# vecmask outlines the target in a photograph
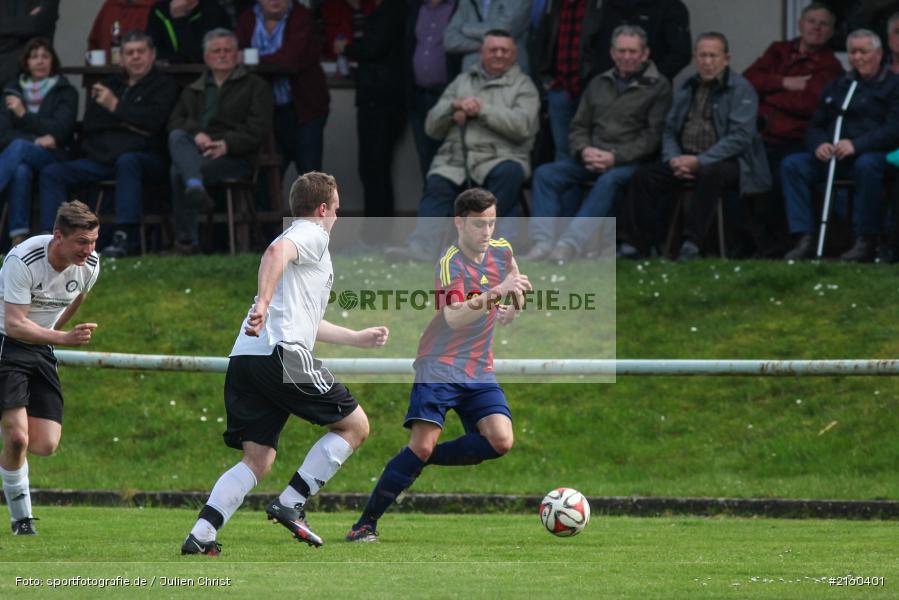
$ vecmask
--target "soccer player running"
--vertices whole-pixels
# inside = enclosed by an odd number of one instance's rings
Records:
[[[316,341],[372,348],[385,345],[389,330],[383,326],[354,331],[323,320],[334,278],[328,244],[340,203],[334,177],[318,172],[309,172],[295,180],[289,198],[292,215],[297,218],[266,250],[259,266],[257,295],[230,354],[224,392],[227,421],[224,444],[243,451],[243,459],[220,476],[182,548],[182,554],[219,555],[222,546],[216,541],[217,533],[241,505],[246,495],[268,474],[275,459],[280,433],[291,414],[330,430],[315,443],[283,492],[267,506],[267,517],[289,529],[296,539],[318,547],[324,542],[307,524],[304,507],[308,499],[317,493],[367,437],[369,430],[367,416],[348,390],[311,354]]]
[[[416,373],[404,426],[411,429],[410,443],[388,462],[361,515],[345,537],[350,542],[377,542],[377,522],[401,492],[410,487],[426,465],[474,465],[486,460],[498,458],[510,450],[513,443],[511,413],[503,391],[496,381],[493,371],[492,341],[495,323],[509,324],[523,304],[524,291],[533,289],[527,277],[519,272],[510,244],[504,239],[491,239],[496,223],[496,199],[488,190],[473,188],[460,193],[454,204],[454,222],[459,240],[442,254],[436,272],[437,312],[420,339],[415,366]],[[449,442],[438,443],[448,409],[455,409],[462,422],[466,434]],[[496,301],[513,294],[513,305],[503,305]]]
[[[36,535],[31,503],[27,452],[43,457],[53,454],[60,443],[63,415],[63,399],[53,346],[82,346],[90,342],[96,323],[82,323],[65,332],[61,330],[74,315],[99,276],[100,266],[95,246],[99,230],[99,220],[84,203],[76,201],[62,204],[58,210],[53,234],[33,236],[14,247],[7,255],[0,270],[0,291],[4,304],[0,312],[0,404],[3,447],[0,453],[0,476],[15,535]]]

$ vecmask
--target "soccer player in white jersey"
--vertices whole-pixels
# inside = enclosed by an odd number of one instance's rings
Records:
[[[286,527],[297,540],[319,547],[324,541],[306,523],[304,507],[309,497],[316,494],[369,435],[367,416],[347,389],[311,354],[316,341],[375,348],[386,344],[389,329],[382,326],[354,331],[323,320],[334,276],[328,247],[330,231],[336,221],[339,201],[335,178],[315,171],[299,177],[290,190],[290,209],[296,220],[266,249],[259,268],[257,294],[231,352],[224,393],[227,416],[226,445],[244,451],[242,460],[220,476],[181,550],[183,554],[219,555],[222,546],[216,541],[218,532],[260,480],[268,474],[275,459],[280,433],[291,414],[329,429],[312,447],[282,493],[269,504],[266,510],[268,518]]]
[[[41,456],[53,455],[60,441],[63,416],[63,400],[53,346],[81,346],[89,343],[97,323],[82,323],[65,332],[61,330],[78,309],[99,276],[100,266],[95,247],[99,229],[99,219],[83,203],[75,201],[61,204],[57,214],[53,234],[31,237],[15,247],[7,255],[0,270],[0,294],[4,300],[0,312],[0,404],[3,446],[0,456],[0,475],[15,535],[35,535],[29,484],[28,452]]]

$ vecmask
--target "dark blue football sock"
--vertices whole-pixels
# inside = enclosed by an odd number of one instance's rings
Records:
[[[486,437],[478,433],[469,433],[453,440],[439,444],[435,447],[427,464],[432,465],[457,466],[478,464],[484,461],[501,457],[490,444]]]
[[[371,494],[360,518],[357,522],[356,526],[365,524],[376,525],[377,521],[393,503],[398,495],[411,486],[426,464],[413,453],[411,449],[407,446],[388,462],[380,478]]]

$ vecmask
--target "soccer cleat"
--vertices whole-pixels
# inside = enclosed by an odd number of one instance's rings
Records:
[[[305,512],[303,508],[304,504],[297,504],[293,507],[284,506],[276,497],[269,505],[266,510],[267,516],[269,520],[278,522],[292,532],[295,538],[299,541],[304,542],[312,546],[319,547],[323,545],[323,540],[309,526],[305,518]]]
[[[361,525],[354,525],[346,535],[346,541],[351,542],[359,542],[378,543],[378,533],[374,525],[370,524],[363,524]]]
[[[182,555],[204,554],[212,556],[217,556],[221,554],[221,545],[214,540],[207,542],[200,542],[193,534],[189,534],[182,545],[181,550]]]
[[[22,519],[12,522],[11,527],[13,535],[37,535],[37,532],[32,522],[38,519],[31,517],[27,517]]]

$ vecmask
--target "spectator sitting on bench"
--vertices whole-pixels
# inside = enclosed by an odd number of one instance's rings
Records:
[[[770,189],[771,179],[761,138],[756,129],[757,95],[747,80],[729,68],[730,56],[726,37],[717,31],[699,34],[693,50],[698,73],[683,83],[675,93],[672,107],[668,114],[662,140],[662,161],[641,166],[632,177],[626,200],[618,219],[618,233],[621,240],[620,255],[626,258],[635,258],[648,252],[649,246],[659,238],[658,225],[670,211],[672,191],[694,183],[693,199],[686,211],[679,260],[690,260],[700,255],[700,248],[714,215],[715,206],[726,189],[738,186],[742,194],[762,193]]]
[[[0,110],[0,195],[7,189],[8,227],[12,247],[24,240],[29,235],[32,201],[32,187],[34,175],[46,166],[65,158],[68,146],[72,140],[78,107],[78,93],[64,76],[59,74],[60,60],[47,38],[33,38],[25,46],[19,65],[20,77],[8,83],[3,90]]]
[[[523,260],[567,260],[580,253],[596,229],[596,217],[613,216],[617,197],[641,162],[649,159],[658,153],[666,114],[671,104],[671,86],[650,59],[645,32],[640,27],[625,25],[615,29],[610,50],[615,66],[591,80],[582,96],[569,133],[570,156],[558,161],[540,166],[535,172],[532,190],[532,211],[529,228],[532,247]],[[576,217],[555,241],[555,217]],[[581,184],[589,182],[593,185],[578,210],[578,205],[582,195]]]
[[[214,29],[206,34],[203,42],[206,70],[201,77],[184,89],[169,120],[169,150],[172,162],[171,177],[175,234],[175,251],[182,254],[195,253],[198,249],[198,212],[211,210],[214,205],[204,186],[230,179],[247,179],[252,177],[256,155],[271,129],[272,109],[272,93],[267,83],[238,64],[238,47],[236,35],[226,29]]]
[[[166,121],[177,98],[178,88],[174,79],[154,69],[155,51],[152,38],[141,31],[132,31],[124,36],[122,59],[124,72],[92,85],[84,117],[84,138],[80,146],[86,158],[49,165],[42,170],[39,181],[40,209],[40,228],[44,231],[52,230],[57,210],[72,189],[108,179],[115,179],[116,226],[112,243],[101,251],[103,255],[120,257],[139,251],[143,182],[164,181],[166,171],[164,134]]]
[[[516,63],[517,48],[509,32],[491,29],[485,36],[481,49],[481,61],[454,79],[427,116],[425,132],[432,137],[444,140],[431,165],[415,228],[404,246],[385,249],[389,260],[429,260],[439,249],[444,231],[442,219],[452,217],[454,199],[467,187],[479,186],[488,190],[496,197],[499,216],[509,216],[517,210],[521,195],[521,188],[530,171],[530,150],[533,145],[538,126],[539,97],[536,87]]]
[[[855,239],[853,247],[839,257],[844,261],[866,262],[874,259],[881,226],[881,207],[886,153],[899,145],[899,77],[891,71],[888,65],[881,65],[882,51],[880,37],[870,30],[858,29],[847,36],[847,51],[851,70],[826,86],[806,132],[807,152],[790,155],[782,163],[782,184],[790,233],[795,236],[795,247],[785,255],[786,259],[811,258],[815,251],[813,233],[816,223],[811,200],[811,186],[825,180],[831,158],[836,158],[836,176],[851,178],[854,182],[852,223]],[[843,117],[839,142],[832,144],[836,121],[852,81],[857,81],[857,86]]]

